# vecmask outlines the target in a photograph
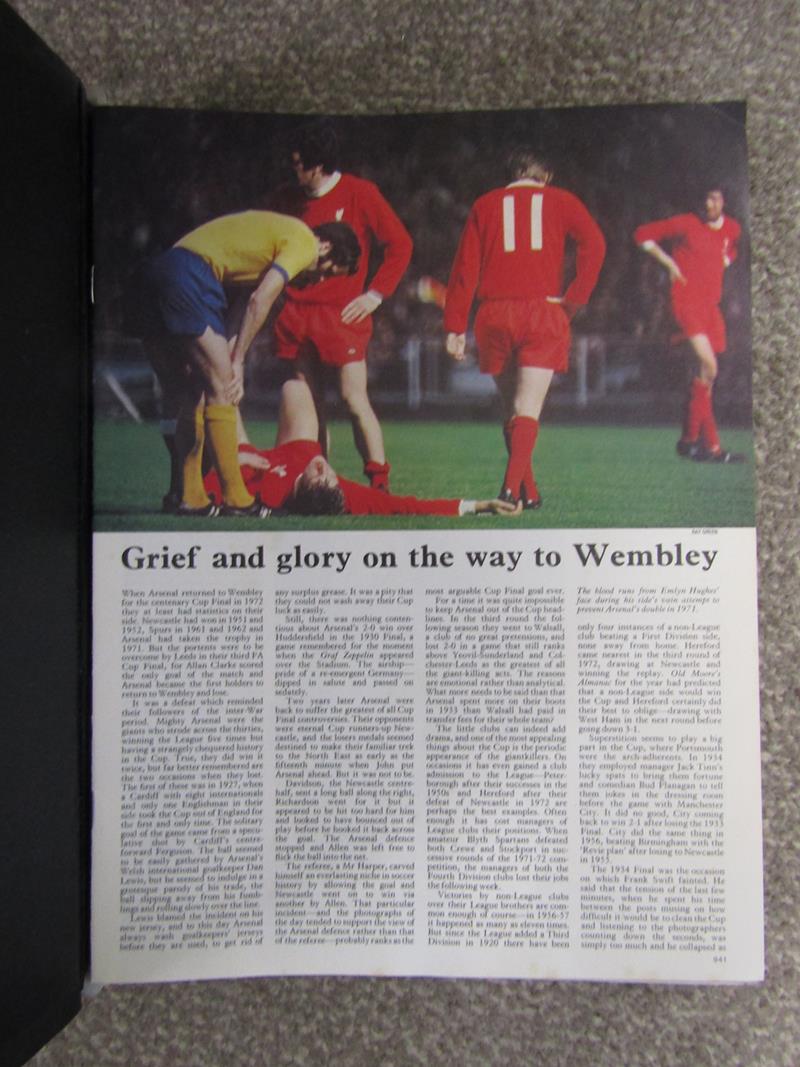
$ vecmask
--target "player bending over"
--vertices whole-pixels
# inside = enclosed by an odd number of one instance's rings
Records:
[[[741,230],[739,223],[724,214],[724,194],[718,186],[712,186],[705,194],[702,217],[695,214],[683,214],[639,226],[634,233],[635,242],[667,269],[671,280],[671,300],[673,315],[692,349],[693,362],[681,436],[676,446],[678,455],[700,461],[722,463],[743,461],[744,456],[722,449],[713,410],[713,390],[718,371],[718,356],[726,349],[726,329],[719,305],[722,294],[724,271],[736,258]],[[661,245],[662,240],[672,248],[671,256]]]
[[[195,229],[144,267],[144,326],[149,354],[165,392],[166,402],[176,414],[173,440],[164,434],[171,454],[171,488],[164,500],[165,509],[187,516],[212,514],[216,511],[203,486],[203,451],[207,437],[218,478],[224,515],[259,515],[266,510],[243,483],[237,449],[237,406],[242,397],[245,356],[287,281],[302,277],[311,284],[330,276],[356,272],[360,252],[354,232],[341,222],[311,229],[297,219],[265,211],[248,211],[217,218]],[[254,286],[236,333],[228,339],[224,319],[227,306],[223,285]]]
[[[421,499],[411,496],[398,496],[339,477],[322,454],[318,438],[319,425],[312,395],[306,383],[294,379],[283,385],[275,447],[260,451],[247,442],[239,444],[239,459],[245,484],[269,509],[305,515],[343,514],[362,515],[437,515],[452,516],[487,513],[509,516],[521,513],[521,507],[498,500]],[[205,491],[213,495],[221,491],[217,471],[210,471],[205,478]]]
[[[373,488],[389,489],[389,471],[381,427],[368,396],[366,354],[372,331],[372,315],[384,300],[394,292],[411,259],[412,241],[404,226],[373,183],[337,170],[338,145],[334,128],[325,120],[306,124],[295,133],[290,156],[298,187],[282,191],[281,208],[312,226],[338,219],[352,226],[362,251],[358,271],[315,289],[288,287],[286,302],[275,324],[279,358],[295,361],[295,374],[310,385],[320,415],[320,443],[327,454],[327,434],[324,399],[323,365],[336,368],[340,392],[351,419],[355,444],[364,464],[364,472]],[[371,250],[379,249],[380,262],[365,291]]]
[[[551,168],[533,151],[521,147],[509,157],[510,184],[486,193],[474,203],[463,232],[448,283],[444,320],[447,352],[457,361],[465,359],[465,335],[473,299],[477,298],[478,308],[474,324],[480,371],[493,376],[504,406],[504,439],[509,456],[501,489],[501,500],[522,501],[523,508],[538,508],[542,501],[533,473],[532,458],[538,434],[540,414],[554,373],[567,370],[570,341],[570,322],[577,309],[586,304],[597,281],[605,253],[605,239],[583,203],[571,193],[551,185]],[[569,237],[577,243],[576,276],[562,296],[562,268],[566,244]]]

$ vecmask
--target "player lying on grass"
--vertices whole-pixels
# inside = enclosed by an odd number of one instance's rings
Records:
[[[267,211],[248,211],[216,218],[194,230],[144,267],[141,317],[148,352],[176,420],[172,442],[164,435],[172,460],[170,490],[164,501],[164,509],[186,515],[207,515],[212,506],[203,486],[202,463],[206,437],[218,476],[222,511],[231,515],[259,515],[263,507],[242,480],[237,451],[237,406],[242,397],[245,356],[288,280],[315,283],[330,276],[355,272],[361,252],[354,232],[344,223],[330,223],[312,230],[298,219]],[[228,338],[224,320],[227,304],[224,285],[244,285],[253,288],[235,336]]]
[[[398,496],[339,477],[324,457],[318,439],[318,420],[312,395],[307,383],[292,379],[283,385],[275,447],[260,451],[246,441],[239,444],[239,460],[245,485],[268,509],[303,515],[432,515],[453,516],[488,513],[508,516],[520,514],[521,506],[497,500],[421,499],[411,496]],[[218,497],[221,488],[217,472],[212,470],[205,477],[205,492]]]
[[[724,271],[736,259],[741,229],[737,221],[724,214],[724,195],[719,187],[713,186],[705,193],[703,211],[699,214],[683,214],[639,226],[633,237],[641,249],[651,255],[668,271],[671,281],[671,301],[673,316],[692,350],[692,371],[685,409],[682,434],[677,444],[677,451],[680,456],[698,461],[718,463],[741,462],[745,456],[722,449],[713,410],[713,390],[718,371],[718,357],[726,349],[726,329],[719,305],[722,294]],[[665,242],[671,250],[671,255],[659,243]]]

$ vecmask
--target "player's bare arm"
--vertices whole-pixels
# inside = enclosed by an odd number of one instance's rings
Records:
[[[254,339],[264,324],[275,301],[283,290],[285,283],[284,275],[278,270],[270,268],[250,297],[238,332],[231,356],[232,379],[226,394],[228,403],[239,404],[244,394],[244,364],[247,353]]]
[[[687,285],[687,280],[681,271],[674,259],[654,241],[646,241],[639,245],[641,249],[649,254],[659,262],[668,271],[671,281],[677,281],[684,285]]]

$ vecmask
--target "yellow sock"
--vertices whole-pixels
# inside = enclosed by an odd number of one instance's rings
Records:
[[[203,484],[202,464],[205,435],[203,409],[198,407],[192,412],[179,417],[176,428],[176,448],[181,459],[182,481],[182,501],[185,506],[192,508],[202,508],[210,502]]]
[[[211,404],[205,407],[205,425],[214,453],[216,467],[222,487],[224,503],[237,507],[248,507],[254,499],[247,489],[242,478],[238,457],[237,426],[236,409],[234,405]]]

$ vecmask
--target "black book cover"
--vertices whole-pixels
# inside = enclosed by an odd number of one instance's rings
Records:
[[[27,1059],[78,1011],[86,957],[86,835],[88,830],[85,751],[86,612],[85,487],[86,307],[86,111],[81,83],[7,6],[0,4],[0,82],[3,150],[0,184],[3,207],[0,295],[6,384],[2,434],[4,479],[2,537],[3,579],[2,661],[4,674],[0,782],[2,788],[0,930],[3,963],[0,996],[0,1063],[11,1067]]]

